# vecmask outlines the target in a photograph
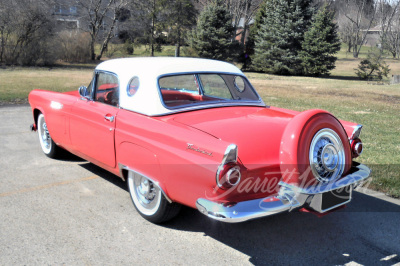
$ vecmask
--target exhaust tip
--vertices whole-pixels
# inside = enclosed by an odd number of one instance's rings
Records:
[[[30,127],[30,129],[32,132],[37,130],[37,129],[35,124],[31,124]]]

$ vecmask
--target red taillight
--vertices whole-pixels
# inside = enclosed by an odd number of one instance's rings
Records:
[[[224,165],[222,170],[219,173],[219,184],[221,184],[221,187],[226,188],[230,188],[236,185],[240,182],[241,176],[241,174],[240,167],[236,165],[231,164],[228,164]]]
[[[363,145],[361,139],[357,138],[358,139],[354,139],[351,143],[351,145],[352,157],[355,158],[362,154],[363,149]]]

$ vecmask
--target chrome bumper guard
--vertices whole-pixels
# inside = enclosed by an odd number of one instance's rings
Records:
[[[351,201],[351,191],[366,180],[370,176],[371,170],[365,165],[360,164],[352,167],[353,172],[332,183],[321,184],[317,186],[306,188],[301,188],[282,182],[278,183],[281,187],[277,195],[264,198],[240,202],[233,204],[228,204],[214,202],[203,198],[197,200],[196,205],[199,211],[210,218],[224,222],[233,223],[241,222],[253,219],[272,215],[286,211],[290,211],[305,205],[313,209],[318,212],[323,213],[329,211],[345,204]],[[348,199],[330,207],[324,209],[322,203],[322,194],[328,192],[347,188],[346,187],[350,188]]]

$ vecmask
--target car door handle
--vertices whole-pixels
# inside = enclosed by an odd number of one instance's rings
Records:
[[[105,115],[104,118],[109,121],[112,122],[114,121],[114,116],[110,115]]]

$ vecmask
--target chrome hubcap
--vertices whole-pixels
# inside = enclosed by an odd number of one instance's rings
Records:
[[[48,147],[49,149],[50,143],[50,137],[47,127],[46,123],[43,123],[42,128],[43,129],[42,132],[42,138],[43,142],[47,149]]]
[[[329,128],[325,128],[317,132],[312,141],[310,147],[309,158],[311,169],[316,179],[322,182],[327,182],[335,180],[341,176],[344,170],[345,158],[343,145],[339,137],[336,132]]]
[[[45,119],[43,115],[40,115],[38,118],[38,134],[40,142],[42,149],[45,154],[48,154],[51,150],[52,141],[49,133]]]
[[[154,183],[149,179],[139,174],[133,172],[129,172],[128,179],[128,183],[131,195],[131,197],[137,208],[142,214],[148,215],[152,215],[158,210],[161,200],[161,191],[157,184]]]
[[[146,178],[142,176],[139,185],[137,186],[137,190],[138,196],[139,196],[141,201],[147,204],[148,204],[154,199],[155,195],[155,188],[153,185],[153,183]]]
[[[158,186],[158,184],[154,183],[149,179],[142,175],[132,171],[129,171],[128,176],[128,184],[131,197],[133,202],[140,213],[144,215],[150,216],[155,214],[158,210],[160,206],[161,202],[161,190]]]
[[[322,151],[322,163],[324,167],[327,171],[331,171],[331,172],[335,170],[337,166],[338,162],[338,153],[336,149],[333,144],[329,144],[325,146]]]

